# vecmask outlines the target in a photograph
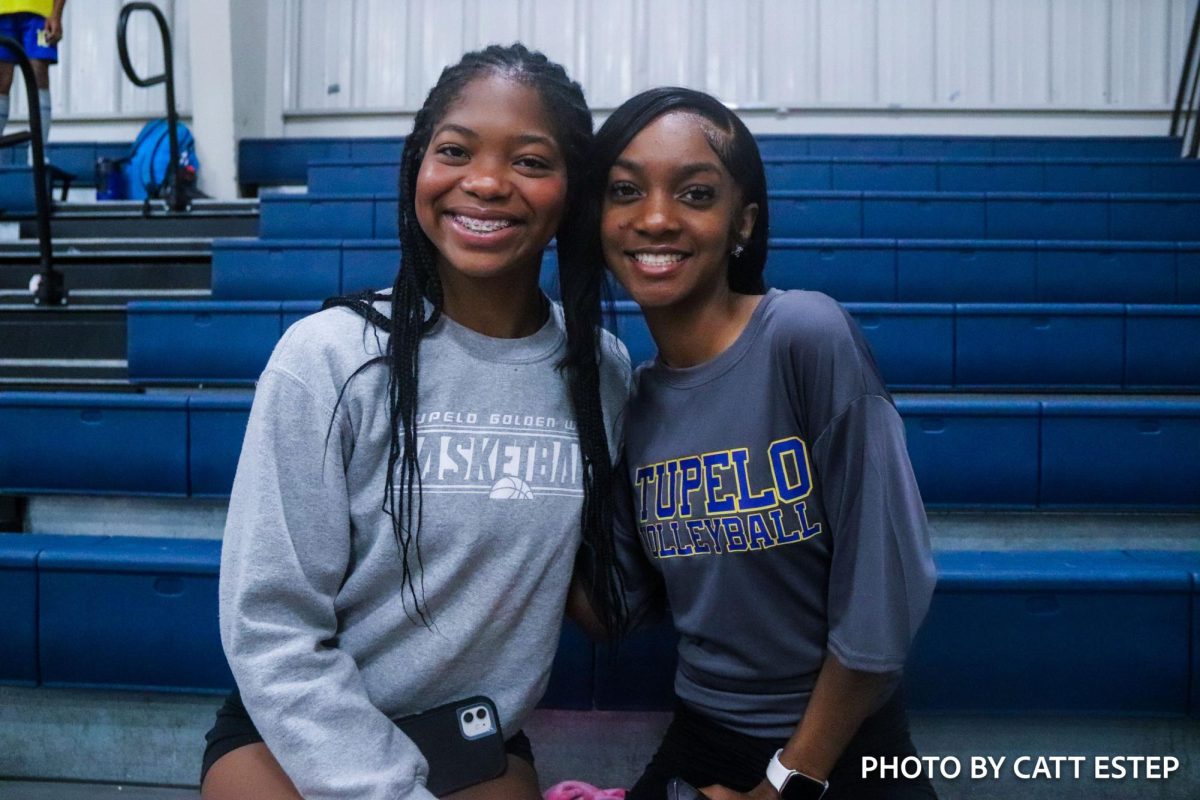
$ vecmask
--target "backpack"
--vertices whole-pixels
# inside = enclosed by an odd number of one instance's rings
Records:
[[[141,130],[132,146],[126,171],[130,199],[143,199],[166,196],[169,176],[170,146],[167,119],[149,121]],[[185,192],[194,187],[199,167],[193,135],[184,123],[178,122],[176,127],[181,165],[189,176]]]

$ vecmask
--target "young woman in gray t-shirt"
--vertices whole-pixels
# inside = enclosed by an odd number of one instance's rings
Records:
[[[688,89],[666,88],[641,93],[618,108],[597,133],[591,185],[599,237],[592,244],[641,309],[658,348],[657,358],[638,368],[625,427],[625,469],[630,487],[628,524],[618,528],[617,540],[632,616],[644,613],[663,588],[680,638],[676,714],[661,747],[628,797],[632,800],[662,799],[668,779],[680,776],[712,798],[933,798],[927,780],[881,782],[862,779],[862,757],[915,755],[897,683],[910,643],[927,609],[935,580],[926,519],[904,443],[903,426],[858,327],[835,301],[817,292],[767,290],[762,278],[768,250],[768,208],[763,164],[753,137],[737,117],[712,97]]]

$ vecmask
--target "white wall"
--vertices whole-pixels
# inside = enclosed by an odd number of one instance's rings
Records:
[[[491,42],[524,41],[562,62],[587,91],[590,103],[602,113],[641,88],[670,83],[701,88],[746,111],[753,128],[783,130],[877,130],[882,126],[912,130],[1069,131],[1082,124],[1123,132],[1161,132],[1163,115],[1170,110],[1195,0],[408,0],[285,0],[289,15],[284,120],[288,133],[331,132],[331,124],[379,133],[400,132],[442,67],[466,50]]]
[[[87,139],[132,139],[146,119],[165,115],[165,87],[139,88],[126,78],[119,62],[116,40],[116,27],[123,0],[68,0],[64,13],[64,40],[60,47],[59,65],[51,69],[51,88],[55,127],[52,131],[52,140]],[[171,28],[174,47],[177,105],[185,117],[190,113],[192,93],[189,32],[191,7],[187,0],[151,0],[162,10]],[[160,74],[163,70],[161,41],[156,24],[149,12],[136,12],[130,19],[128,40],[131,60],[142,78]],[[25,120],[27,112],[24,89],[17,80],[13,92],[13,120]]]
[[[208,0],[156,0],[172,20],[181,110],[228,104],[236,135],[342,135],[401,134],[443,66],[483,43],[521,40],[562,62],[584,86],[599,117],[636,91],[656,84],[679,83],[711,91],[741,109],[755,130],[1004,133],[1165,133],[1195,0],[228,0],[233,28],[224,42],[191,35],[190,19],[211,9]],[[139,89],[123,77],[116,54],[115,27],[121,0],[69,0],[61,65],[52,71],[56,125],[51,139],[130,139],[144,121],[163,112],[163,88]],[[147,14],[137,14],[130,48],[145,74],[162,69],[157,37]],[[210,73],[192,74],[190,49],[198,43],[233,53],[234,87]],[[192,103],[197,94],[211,95],[204,104]]]

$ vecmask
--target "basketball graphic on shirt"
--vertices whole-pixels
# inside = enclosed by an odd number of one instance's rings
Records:
[[[518,477],[506,475],[497,480],[493,486],[489,495],[491,499],[506,500],[517,499],[526,500],[534,498],[530,486]]]

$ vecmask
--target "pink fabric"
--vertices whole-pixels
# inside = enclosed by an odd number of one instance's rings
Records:
[[[548,789],[544,794],[545,800],[624,800],[626,793],[626,789],[602,789],[581,781],[566,781],[557,784]]]

